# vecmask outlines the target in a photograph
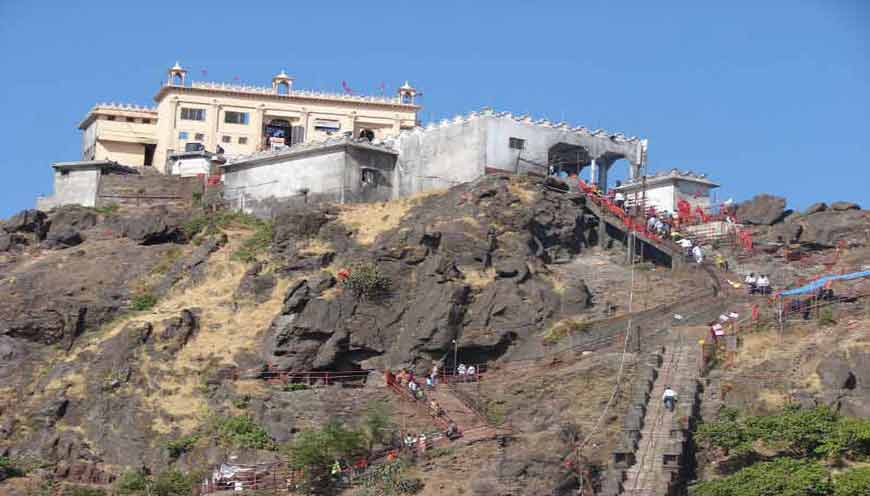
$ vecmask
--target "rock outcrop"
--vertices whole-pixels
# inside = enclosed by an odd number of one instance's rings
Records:
[[[782,219],[785,213],[786,202],[784,198],[766,194],[760,194],[749,200],[738,205],[736,215],[739,222],[748,224],[767,225],[771,225]]]

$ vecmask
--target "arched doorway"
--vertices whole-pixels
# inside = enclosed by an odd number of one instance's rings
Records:
[[[548,158],[547,162],[548,170],[548,175],[554,175],[562,177],[579,176],[581,170],[587,165],[591,163],[591,157],[587,149],[583,146],[560,142],[550,147],[548,151]]]

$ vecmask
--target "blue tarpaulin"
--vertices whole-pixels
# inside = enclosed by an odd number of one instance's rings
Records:
[[[796,288],[781,292],[779,296],[792,296],[810,293],[825,285],[828,281],[857,279],[864,277],[870,277],[870,270],[840,275],[831,275],[822,277],[806,285]]]

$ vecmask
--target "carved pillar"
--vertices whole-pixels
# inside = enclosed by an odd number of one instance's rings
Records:
[[[355,125],[357,117],[357,115],[356,111],[351,111],[348,116],[347,118],[348,126],[348,131],[350,131],[351,135],[351,137],[356,137],[355,134]]]
[[[590,165],[590,183],[595,184],[597,184],[598,179],[597,174],[598,176],[598,168],[597,164],[596,159],[593,158]]]
[[[219,129],[220,112],[222,105],[218,104],[217,100],[213,100],[208,112],[209,114],[207,118],[209,130],[209,132],[206,137],[206,141],[205,146],[207,150],[217,151],[217,147],[220,143],[220,139],[218,135]]]

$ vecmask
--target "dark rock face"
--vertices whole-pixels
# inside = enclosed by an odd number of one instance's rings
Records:
[[[226,235],[222,234],[218,236],[213,236],[205,240],[188,256],[178,260],[172,265],[154,291],[155,294],[160,295],[166,294],[173,286],[183,280],[190,285],[195,285],[202,281],[206,275],[207,261],[210,255],[217,251],[228,242]]]
[[[763,194],[756,196],[752,199],[738,205],[736,216],[739,221],[747,224],[768,225],[772,225],[782,218],[785,212],[785,208],[786,202],[784,198]]]
[[[838,407],[846,415],[866,418],[870,413],[870,352],[859,350],[852,350],[848,355],[843,352],[833,352],[826,356],[816,369],[822,384],[821,398],[822,402]]]
[[[831,204],[831,209],[835,211],[860,210],[860,206],[856,203],[843,201],[838,201]]]
[[[99,357],[94,366],[95,373],[104,378],[103,388],[114,389],[131,380],[136,366],[135,355],[137,350],[147,343],[151,337],[153,329],[150,323],[138,323],[134,322],[127,325],[115,336],[106,341],[103,346]]]
[[[155,208],[135,216],[115,217],[110,222],[114,230],[122,236],[126,237],[142,245],[148,245],[172,242],[179,243],[187,241],[183,229],[185,216],[177,212],[172,212],[164,208]]]
[[[161,325],[165,326],[159,336],[160,341],[163,343],[163,349],[171,354],[174,354],[181,350],[199,329],[200,325],[200,319],[199,315],[201,312],[197,309],[186,309],[181,311],[180,316],[171,318],[163,321]]]
[[[276,283],[275,275],[271,273],[265,274],[261,274],[264,267],[263,262],[257,262],[248,269],[243,276],[235,293],[237,298],[248,298],[260,303],[267,301],[271,296]]]
[[[275,214],[273,221],[273,234],[272,245],[275,254],[287,258],[295,256],[295,246],[298,241],[311,238],[317,235],[322,227],[331,220],[331,213],[324,209],[317,207],[307,207],[284,209]]]
[[[811,243],[815,245],[833,247],[841,240],[851,243],[867,243],[867,233],[859,227],[870,225],[870,212],[858,210],[835,211],[831,210],[819,212],[805,217],[803,230],[800,238],[801,242]]]
[[[81,233],[73,228],[68,227],[62,228],[56,228],[52,226],[43,243],[43,247],[50,249],[62,249],[67,248],[81,244],[83,240]]]
[[[0,232],[0,253],[14,251],[17,247],[28,245],[28,239],[24,236],[19,234]]]
[[[383,234],[372,248],[355,256],[372,264],[392,283],[390,293],[372,301],[344,290],[323,299],[319,294],[336,283],[330,274],[322,274],[297,283],[288,289],[281,314],[275,318],[264,340],[264,359],[279,368],[299,371],[315,369],[341,370],[358,367],[368,359],[384,360],[391,365],[421,365],[446,358],[456,339],[460,357],[469,361],[491,360],[506,354],[515,341],[529,337],[565,309],[576,315],[592,303],[588,290],[582,283],[566,292],[563,298],[553,292],[549,284],[537,278],[530,268],[544,261],[563,259],[579,252],[583,243],[581,229],[582,208],[566,194],[537,185],[539,191],[529,205],[509,190],[507,178],[492,177],[450,191],[452,196],[430,198],[406,215],[403,228]],[[465,281],[467,271],[490,271],[495,280],[475,290]],[[300,233],[289,227],[282,230],[281,240],[294,240]],[[320,234],[330,230],[330,224],[321,224],[323,215],[314,215]],[[305,269],[317,269],[317,263]],[[298,218],[288,213],[287,219]]]
[[[3,225],[3,230],[8,233],[32,233],[36,234],[37,238],[41,239],[45,236],[48,226],[46,221],[47,217],[45,213],[34,209],[29,209],[22,211],[8,219]]]

